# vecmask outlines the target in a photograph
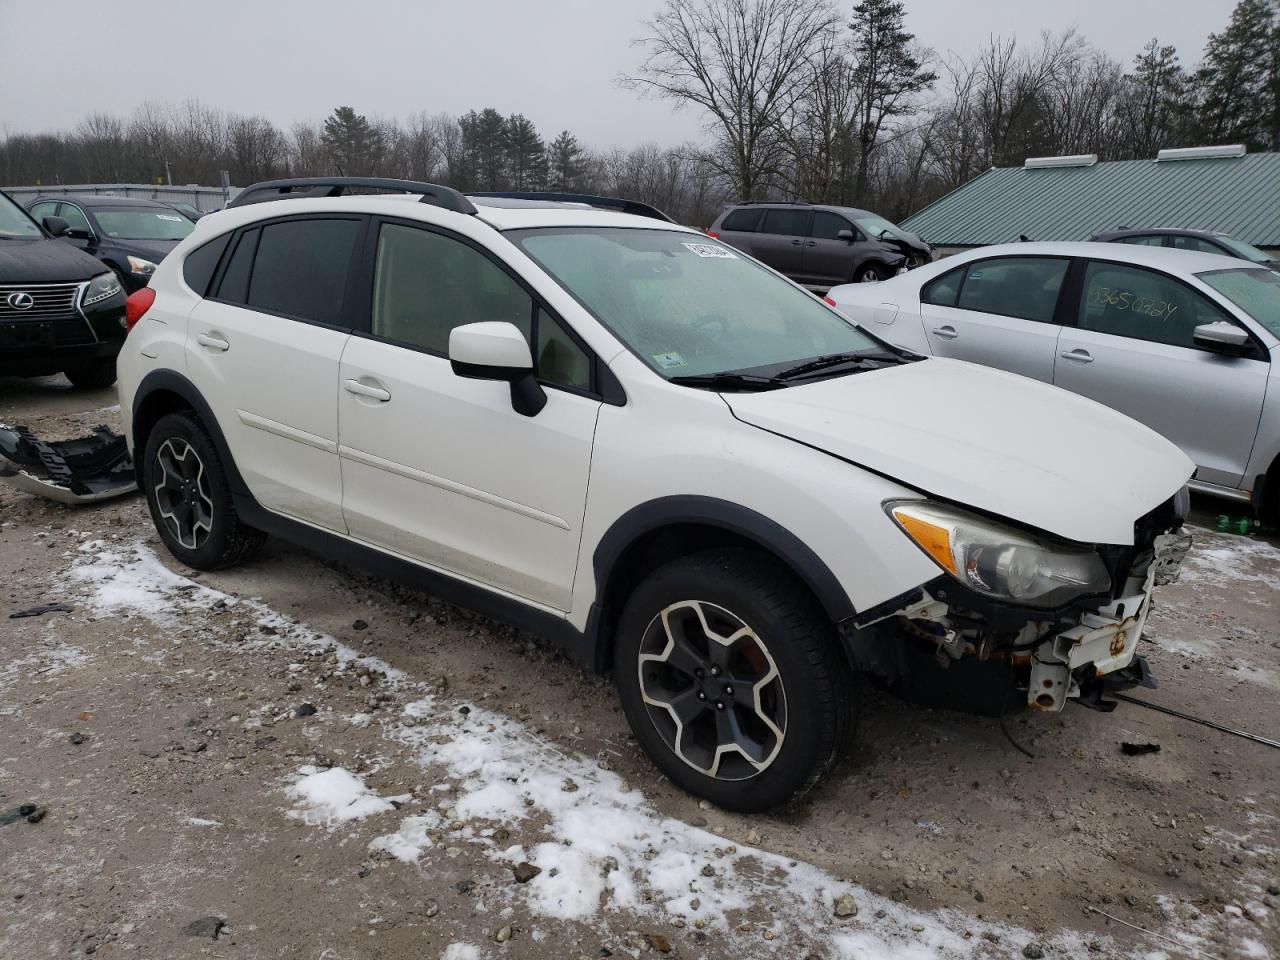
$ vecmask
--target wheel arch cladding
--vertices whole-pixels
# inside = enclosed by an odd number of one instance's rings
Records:
[[[702,496],[671,496],[640,504],[618,518],[599,541],[592,558],[597,590],[587,633],[594,633],[596,670],[603,673],[611,667],[617,621],[630,591],[650,572],[668,561],[708,548],[733,545],[745,546],[764,552],[782,563],[813,595],[833,624],[853,616],[856,612],[839,580],[806,543],[771,518],[731,501]]]
[[[155,370],[145,376],[140,383],[134,397],[131,430],[133,435],[135,458],[135,471],[139,469],[137,461],[145,450],[148,435],[157,422],[168,413],[186,410],[193,412],[207,431],[225,470],[228,484],[233,494],[248,494],[248,490],[231,455],[224,436],[211,408],[195,385],[181,375],[171,370]]]

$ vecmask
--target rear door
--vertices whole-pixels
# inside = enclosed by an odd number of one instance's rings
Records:
[[[345,315],[350,273],[366,223],[365,217],[326,214],[274,220],[240,231],[215,278],[212,296],[196,305],[188,324],[187,354],[190,376],[211,406],[242,475],[257,501],[267,509],[329,529],[345,532],[341,511],[341,478],[337,452],[338,430],[337,400],[339,361],[351,331]]]
[[[774,207],[766,210],[760,231],[753,239],[752,246],[755,257],[790,278],[799,279],[803,278],[803,258],[805,245],[808,241],[812,211],[801,207]]]
[[[1059,327],[1056,318],[1070,260],[1056,257],[1018,256],[973,261],[942,276],[921,289],[921,317],[932,354],[978,363],[1052,383]]]
[[[1229,356],[1195,346],[1192,333],[1197,325],[1233,319],[1206,297],[1171,275],[1130,264],[1090,261],[1077,267],[1083,271],[1082,292],[1073,324],[1062,327],[1054,383],[1117,409],[1148,425],[1181,447],[1198,465],[1197,479],[1233,488],[1242,481],[1259,424],[1269,371],[1267,353],[1259,348],[1252,356]]]

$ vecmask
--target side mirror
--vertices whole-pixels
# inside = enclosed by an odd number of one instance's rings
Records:
[[[854,239],[853,231],[849,229],[842,229],[837,232],[837,239],[843,240],[847,242],[852,242]]]
[[[510,384],[512,407],[520,414],[531,417],[537,415],[546,404],[547,398],[534,373],[532,356],[528,342],[516,326],[508,322],[489,321],[461,325],[452,329],[449,338],[448,355],[454,375],[471,379],[504,381]]]
[[[1198,346],[1223,352],[1237,351],[1248,344],[1250,338],[1246,330],[1225,320],[1196,326],[1193,332],[1193,341]]]
[[[67,234],[70,229],[68,222],[64,218],[50,214],[42,219],[42,223],[45,229],[54,237],[60,237]]]

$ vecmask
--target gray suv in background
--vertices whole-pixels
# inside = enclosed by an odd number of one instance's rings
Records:
[[[853,208],[803,203],[751,203],[736,204],[720,215],[708,231],[709,235],[737,248],[803,285],[823,288],[850,282],[875,282],[934,259],[933,247],[876,214]]]

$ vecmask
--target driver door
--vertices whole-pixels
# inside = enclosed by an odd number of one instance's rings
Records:
[[[1225,311],[1173,276],[1133,265],[1090,260],[1085,269],[1076,325],[1062,327],[1053,383],[1130,415],[1175,442],[1197,465],[1197,480],[1230,487],[1239,486],[1249,461],[1260,420],[1270,368],[1265,351],[1249,356],[1232,356],[1206,349],[1193,342],[1196,325],[1232,320]]]
[[[353,335],[343,353],[338,381],[339,449],[343,485],[343,513],[351,536],[401,556],[558,611],[570,610],[596,422],[601,400],[596,390],[596,360],[519,280],[468,239],[419,224],[385,220],[375,224],[366,329]],[[514,411],[508,383],[455,376],[447,356],[449,333],[456,326],[479,321],[511,321],[530,339],[538,378],[549,398],[538,415],[529,418]]]

